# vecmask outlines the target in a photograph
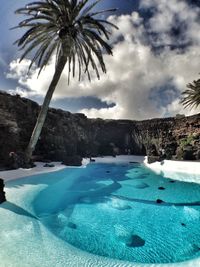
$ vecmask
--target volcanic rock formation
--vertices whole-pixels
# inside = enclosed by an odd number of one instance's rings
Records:
[[[3,179],[0,178],[0,204],[6,201],[4,189],[4,183]]]
[[[89,119],[83,114],[72,114],[64,110],[50,108],[48,114],[43,130],[34,154],[35,160],[50,160],[68,162],[74,162],[73,156],[80,161],[80,157],[104,156],[107,155],[126,154],[149,155],[149,161],[153,161],[164,158],[171,159],[186,159],[184,160],[200,159],[200,114],[188,117],[183,117],[159,119],[154,119],[142,121],[118,120]],[[23,157],[17,157],[23,152],[27,145],[40,108],[38,104],[28,99],[22,98],[19,95],[13,96],[0,91],[0,168],[10,167],[16,168],[24,164],[19,160]]]

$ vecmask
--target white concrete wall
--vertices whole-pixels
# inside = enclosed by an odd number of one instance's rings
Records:
[[[193,182],[200,183],[200,162],[194,161],[179,161],[165,160],[161,162],[157,162],[149,164],[147,162],[147,156],[144,161],[145,166],[149,168],[156,173],[159,174],[163,175],[164,177],[189,182]]]

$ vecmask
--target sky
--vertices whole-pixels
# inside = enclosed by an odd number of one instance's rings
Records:
[[[184,109],[180,102],[181,94],[186,88],[187,84],[199,78],[200,68],[200,1],[196,0],[102,0],[98,7],[100,9],[116,7],[118,11],[107,19],[119,26],[119,30],[113,30],[110,42],[113,47],[113,56],[105,55],[104,59],[107,67],[107,74],[102,74],[100,80],[93,78],[91,83],[84,79],[79,83],[75,78],[68,87],[66,71],[64,71],[53,97],[51,107],[60,108],[74,112],[81,112],[92,118],[117,119],[129,119],[138,120],[174,116],[178,114],[192,115],[200,112],[200,108],[194,109]],[[19,95],[29,98],[41,104],[54,71],[54,58],[37,79],[37,68],[34,68],[27,76],[27,68],[29,64],[29,58],[19,63],[20,52],[13,42],[23,33],[18,30],[8,30],[19,22],[23,18],[13,13],[16,9],[27,4],[32,0],[1,0],[0,19],[0,90]]]

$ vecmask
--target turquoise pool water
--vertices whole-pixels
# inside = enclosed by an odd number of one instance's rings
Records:
[[[34,201],[34,207],[36,214],[40,219],[55,235],[74,246],[91,253],[106,257],[114,258],[133,262],[150,263],[162,263],[177,262],[200,256],[200,185],[180,182],[166,179],[151,172],[143,166],[139,164],[115,165],[117,164],[89,164],[86,169],[79,170],[75,170],[68,174],[62,179],[58,181],[41,192]],[[69,184],[68,176],[73,175],[72,183]]]
[[[180,262],[199,257],[200,253],[200,185],[167,179],[157,175],[138,163],[126,164],[106,164],[92,163],[85,168],[77,169],[67,169],[46,175],[40,175],[37,179],[33,178],[21,179],[21,183],[40,184],[44,184],[34,196],[31,203],[33,215],[37,217],[40,223],[46,227],[55,236],[65,244],[70,244],[74,247],[96,255],[125,261],[143,263],[161,263]],[[17,181],[7,183],[11,188]]]

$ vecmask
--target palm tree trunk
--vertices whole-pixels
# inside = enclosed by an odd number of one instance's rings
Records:
[[[52,80],[48,90],[45,97],[44,101],[37,119],[37,121],[33,131],[27,148],[25,154],[27,163],[30,162],[32,155],[42,130],[47,114],[49,106],[51,100],[56,87],[59,81],[61,75],[66,63],[66,57],[64,56],[62,56],[59,61],[55,70],[55,72]]]

